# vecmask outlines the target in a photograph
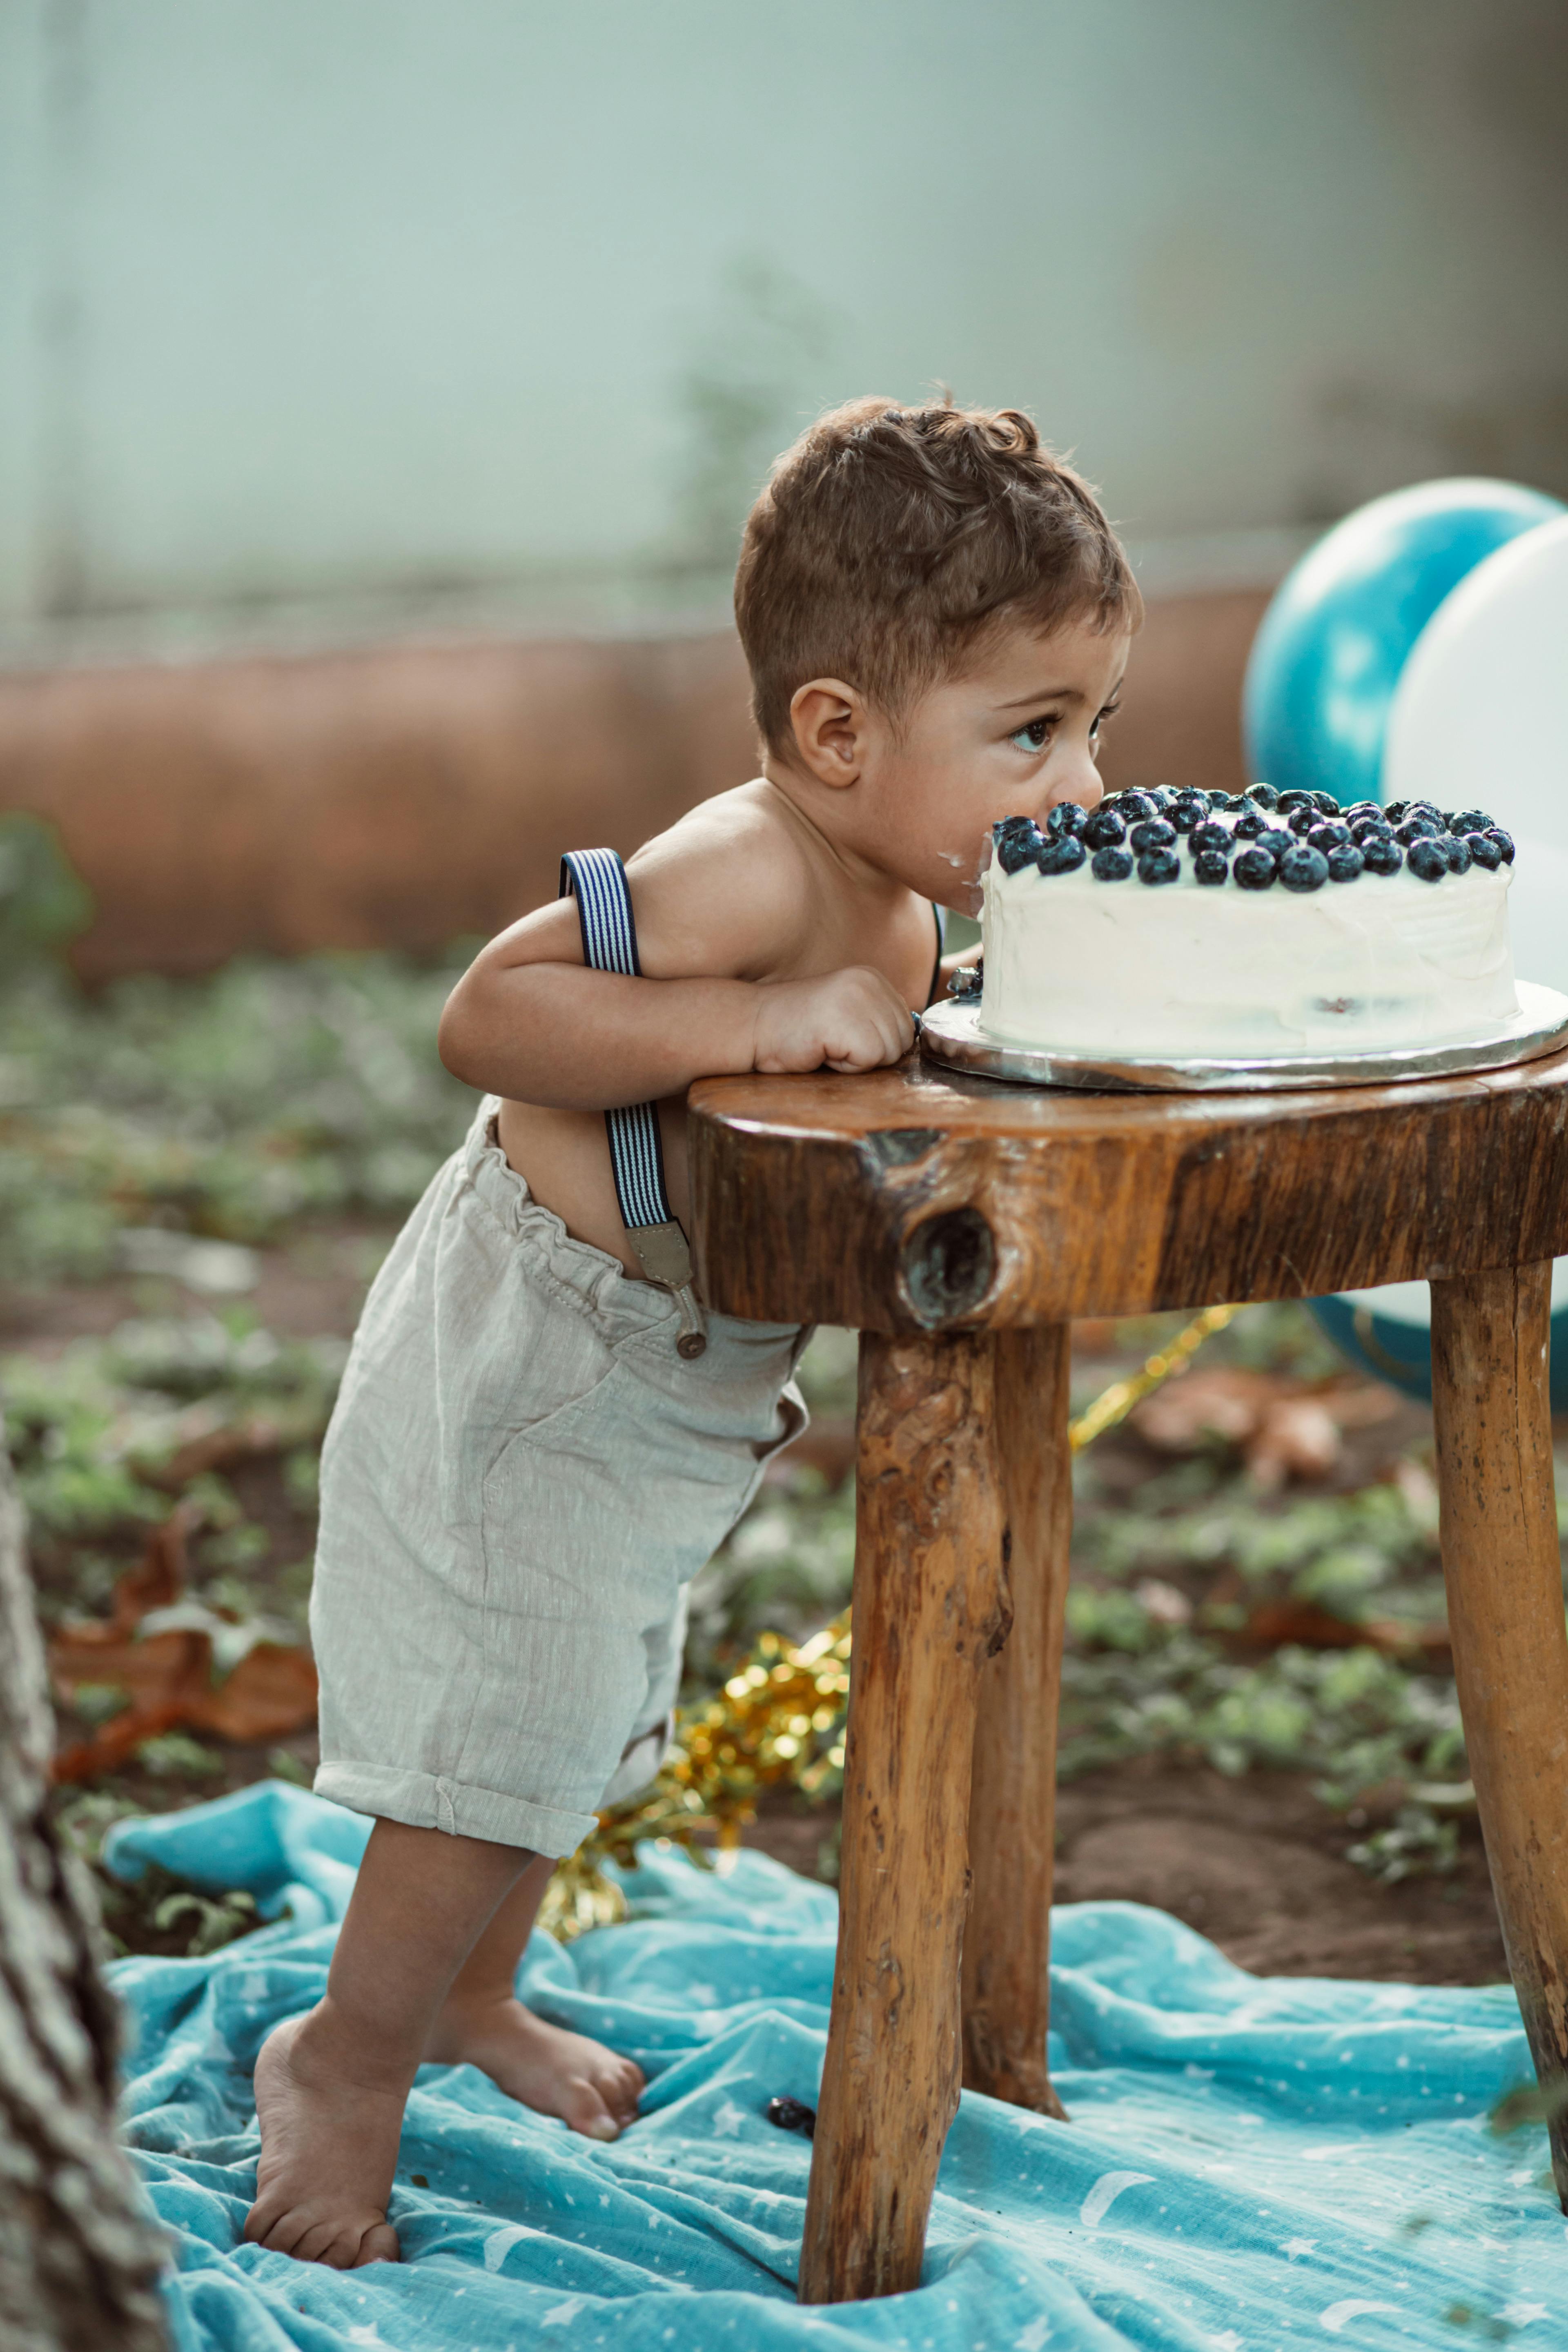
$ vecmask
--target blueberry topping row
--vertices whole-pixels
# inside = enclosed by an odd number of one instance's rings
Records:
[[[1383,806],[1366,800],[1342,809],[1331,794],[1292,789],[1280,793],[1261,782],[1243,795],[1158,788],[1117,793],[1090,814],[1074,803],[1058,803],[1047,814],[1043,830],[1026,815],[1005,818],[994,828],[994,856],[1009,874],[1033,865],[1045,876],[1071,872],[1086,864],[1098,881],[1117,882],[1133,876],[1151,887],[1179,880],[1183,845],[1191,855],[1193,877],[1202,887],[1218,887],[1229,879],[1247,890],[1282,887],[1298,894],[1354,880],[1364,872],[1387,877],[1405,866],[1419,879],[1435,882],[1476,865],[1491,871],[1514,860],[1513,839],[1479,808],[1446,813],[1425,800]]]

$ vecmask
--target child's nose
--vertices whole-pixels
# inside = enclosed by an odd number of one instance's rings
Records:
[[[1070,800],[1091,811],[1097,807],[1104,797],[1105,786],[1092,758],[1087,751],[1082,751],[1071,762],[1066,775],[1058,781],[1053,794],[1054,800]]]

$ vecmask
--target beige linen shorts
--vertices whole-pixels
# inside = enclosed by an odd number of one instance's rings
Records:
[[[498,1146],[491,1099],[413,1213],[371,1288],[322,1452],[321,1526],[310,1622],[321,1685],[320,1794],[359,1811],[563,1856],[592,1831],[598,1810],[643,1786],[661,1762],[680,1675],[687,1587],[752,1498],[768,1457],[805,1425],[805,1408],[791,1379],[806,1335],[800,1328],[709,1316],[707,1352],[691,1362],[676,1353],[680,1314],[670,1294],[626,1274],[534,1201]]]

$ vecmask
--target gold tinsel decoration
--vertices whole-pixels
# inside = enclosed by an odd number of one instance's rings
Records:
[[[789,1785],[809,1799],[821,1795],[842,1771],[850,1677],[850,1612],[847,1610],[799,1646],[771,1632],[761,1634],[750,1656],[715,1697],[679,1711],[674,1751],[645,1794],[600,1813],[597,1829],[554,1873],[540,1915],[540,1925],[561,1940],[626,1917],[626,1895],[603,1865],[635,1866],[637,1847],[648,1839],[682,1849],[701,1867],[720,1867],[739,1847],[762,1790]],[[1068,1428],[1069,1444],[1075,1454],[1121,1421],[1240,1310],[1229,1304],[1205,1309],[1130,1377],[1110,1385]]]

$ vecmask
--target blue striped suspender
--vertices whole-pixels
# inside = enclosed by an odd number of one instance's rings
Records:
[[[676,1344],[682,1357],[693,1360],[706,1349],[706,1332],[693,1286],[693,1270],[686,1234],[672,1213],[667,1192],[658,1111],[652,1102],[605,1110],[613,1176],[622,1218],[633,1248],[648,1279],[673,1292],[680,1308],[681,1329]],[[641,977],[632,907],[622,861],[613,849],[600,848],[567,854],[562,858],[560,896],[574,895],[581,922],[584,961],[592,970]]]

